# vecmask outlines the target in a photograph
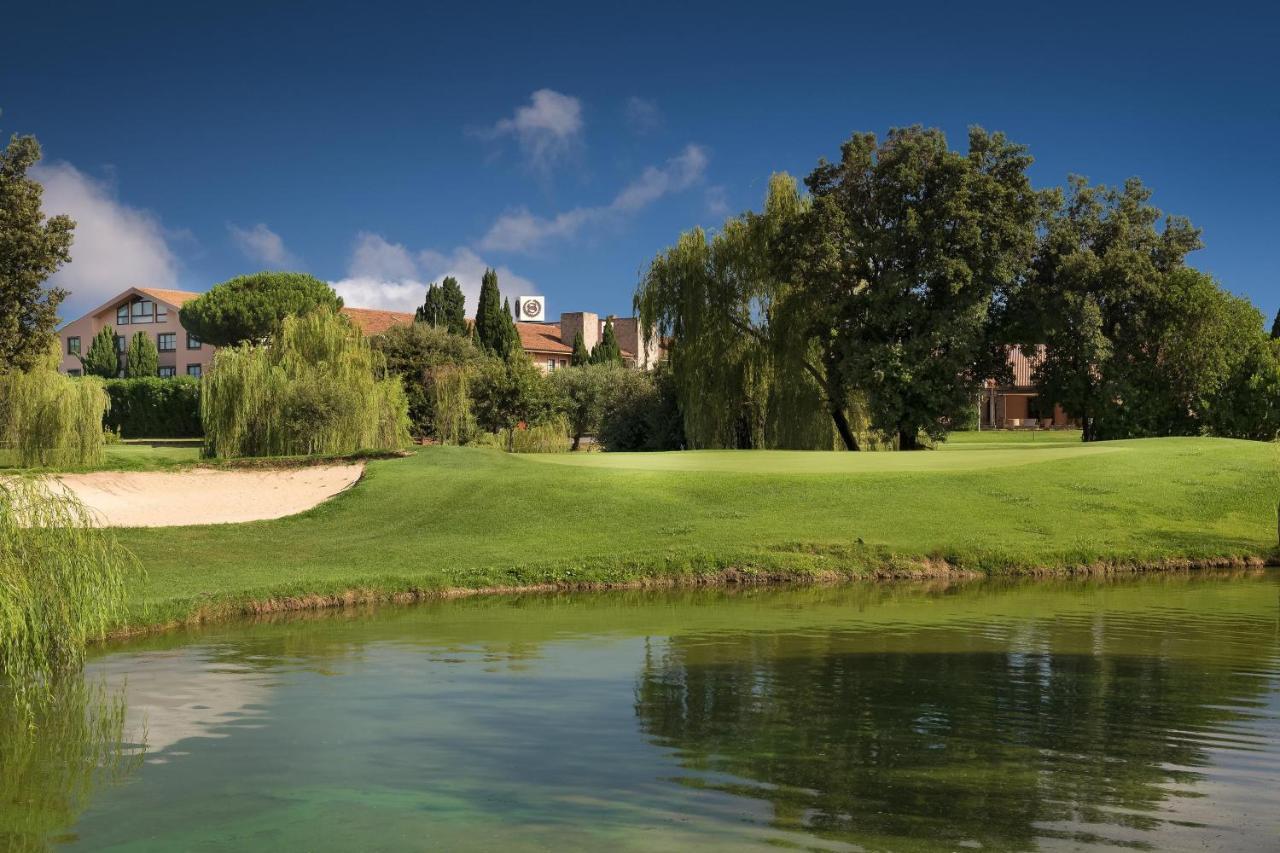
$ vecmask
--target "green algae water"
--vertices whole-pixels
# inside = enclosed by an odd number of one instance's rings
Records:
[[[83,677],[45,705],[27,735],[10,725],[0,746],[0,847],[105,850],[905,850],[1133,848],[1155,850],[1280,850],[1280,573],[1264,571],[1099,581],[896,585],[486,598],[238,622],[116,645],[96,652]]]

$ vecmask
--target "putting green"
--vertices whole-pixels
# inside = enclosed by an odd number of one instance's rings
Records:
[[[928,472],[973,470],[1015,466],[1108,453],[1124,453],[1126,448],[1113,445],[1047,443],[1040,445],[991,443],[987,444],[946,446],[941,450],[906,453],[884,452],[849,453],[845,452],[721,450],[639,453],[526,454],[517,457],[532,463],[635,471],[757,473],[762,474],[852,474],[890,472]]]

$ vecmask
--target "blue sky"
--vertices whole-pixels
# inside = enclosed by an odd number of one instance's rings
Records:
[[[504,293],[542,292],[550,309],[627,313],[640,268],[682,230],[758,204],[771,171],[806,174],[820,156],[834,157],[850,132],[917,123],[941,127],[959,147],[971,122],[998,130],[1031,147],[1036,185],[1060,184],[1070,171],[1110,184],[1136,174],[1155,189],[1156,204],[1203,227],[1207,247],[1191,260],[1273,316],[1280,303],[1275,247],[1280,229],[1275,206],[1280,173],[1280,12],[1221,3],[1181,11],[1173,4],[697,4],[648,3],[614,11],[605,4],[208,4],[47,4],[8,10],[0,40],[0,131],[37,134],[44,147],[48,202],[81,221],[74,261],[59,277],[74,293],[63,314],[71,317],[131,283],[202,290],[233,275],[266,267],[297,267],[340,285],[349,303],[404,308],[421,300],[422,283],[454,271],[472,291],[485,264],[499,267]]]

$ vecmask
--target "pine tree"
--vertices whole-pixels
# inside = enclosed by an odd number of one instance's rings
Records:
[[[590,363],[590,355],[586,347],[582,331],[578,330],[575,334],[571,359],[572,366],[584,366]]]
[[[475,320],[476,339],[481,348],[490,353],[497,352],[503,332],[502,326],[501,305],[496,273],[493,269],[486,269],[482,279]]]
[[[506,300],[503,305],[501,327],[501,336],[498,347],[496,349],[497,354],[505,358],[515,353],[523,353],[523,347],[518,330],[514,322],[509,300]]]
[[[86,375],[113,378],[117,376],[119,371],[117,354],[115,350],[115,335],[113,327],[107,325],[95,336],[87,354],[80,357],[83,371]]]
[[[130,378],[155,377],[158,373],[158,352],[156,344],[149,334],[144,331],[138,331],[132,337],[129,347],[126,363],[125,375]]]
[[[601,339],[592,350],[589,361],[593,364],[612,364],[623,365],[623,360],[621,350],[617,340],[612,321],[612,317],[608,317],[606,322]]]

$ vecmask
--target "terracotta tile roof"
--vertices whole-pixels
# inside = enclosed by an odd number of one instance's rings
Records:
[[[560,340],[560,328],[558,323],[543,323],[517,322],[515,325],[520,336],[522,348],[527,352],[552,353],[572,354],[572,346],[567,345]]]
[[[350,307],[343,307],[342,312],[367,336],[380,334],[397,325],[406,325],[414,321],[414,313]]]
[[[134,289],[155,299],[180,308],[186,303],[202,295],[201,293],[189,291],[143,287],[136,287]]]

